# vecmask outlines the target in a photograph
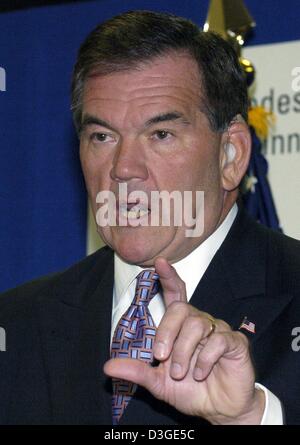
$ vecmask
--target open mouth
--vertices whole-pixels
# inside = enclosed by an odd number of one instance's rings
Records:
[[[127,203],[120,203],[119,206],[119,215],[123,218],[125,218],[129,220],[133,220],[140,219],[144,217],[150,213],[151,211],[148,205],[139,202],[131,203]]]

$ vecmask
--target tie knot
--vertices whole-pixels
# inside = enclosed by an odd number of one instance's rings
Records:
[[[159,275],[153,270],[144,270],[137,276],[137,280],[134,299],[133,304],[138,305],[148,305],[154,295],[158,292],[159,286]]]

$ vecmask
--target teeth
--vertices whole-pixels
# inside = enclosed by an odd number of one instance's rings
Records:
[[[139,216],[142,217],[148,214],[149,212],[150,211],[146,210],[141,209],[139,213],[140,213]]]
[[[120,212],[123,217],[130,219],[136,219],[141,218],[149,213],[149,210],[144,209],[140,209],[134,210],[133,209],[127,210],[126,208],[122,208],[121,210],[120,208]]]
[[[128,215],[128,219],[137,219],[139,216],[139,212],[140,214],[139,210],[135,211],[134,210],[130,210],[128,213],[127,211]]]

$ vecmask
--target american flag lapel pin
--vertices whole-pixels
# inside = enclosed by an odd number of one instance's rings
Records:
[[[255,323],[252,322],[248,320],[249,319],[245,316],[239,328],[239,330],[244,329],[253,334],[255,334],[256,330],[255,329]]]

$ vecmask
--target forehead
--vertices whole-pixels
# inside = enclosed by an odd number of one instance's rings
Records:
[[[116,108],[128,112],[129,108],[141,110],[164,106],[174,106],[181,108],[181,111],[191,111],[194,106],[198,108],[201,100],[201,78],[196,61],[190,56],[186,54],[174,54],[156,58],[149,62],[141,64],[135,69],[117,72],[111,74],[90,76],[86,81],[83,93],[83,112],[92,112],[99,108],[105,112]]]

